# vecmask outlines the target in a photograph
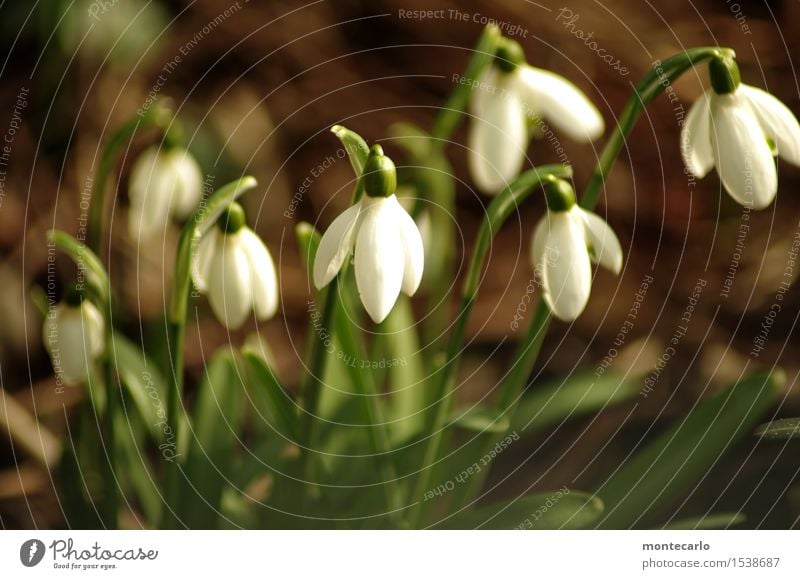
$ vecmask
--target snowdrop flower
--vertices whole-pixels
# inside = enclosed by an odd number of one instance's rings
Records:
[[[712,88],[692,105],[681,133],[681,148],[686,169],[695,176],[702,179],[714,166],[727,192],[739,203],[757,209],[767,207],[777,195],[777,171],[772,155],[779,155],[793,165],[800,166],[800,125],[790,110],[776,98],[763,90],[741,83],[738,67],[732,57],[721,57],[710,62],[709,69]]]
[[[494,62],[474,85],[470,105],[472,116],[468,138],[470,172],[478,188],[486,194],[496,194],[518,175],[524,162],[530,138],[529,125],[531,121],[541,129],[539,133],[549,130],[548,123],[578,142],[589,142],[601,136],[604,130],[604,121],[598,110],[577,87],[559,75],[527,65],[521,46],[514,41],[502,37]]]
[[[241,327],[250,312],[254,312],[257,319],[264,320],[274,316],[278,308],[278,289],[275,265],[265,244],[245,223],[245,214],[241,206],[234,201],[217,221],[217,227],[212,228],[201,241],[198,246],[192,270],[195,287],[207,296],[212,309],[218,320],[231,330]]]
[[[50,310],[44,322],[42,333],[44,345],[50,356],[56,374],[61,376],[65,384],[72,385],[85,381],[89,374],[89,368],[101,354],[103,350],[104,320],[99,310],[88,299],[84,299],[81,293],[73,288],[68,293],[65,300]]]
[[[350,255],[354,253],[355,278],[360,298],[368,314],[375,323],[381,323],[392,309],[401,291],[411,297],[419,287],[424,267],[424,251],[421,236],[416,224],[396,198],[396,172],[394,164],[389,157],[384,156],[381,146],[375,145],[371,151],[362,176],[366,195],[357,203],[345,211],[333,221],[322,237],[316,255],[313,274],[315,286],[320,289],[329,284],[336,276]]]
[[[143,152],[132,167],[129,188],[130,205],[129,218],[129,231],[132,238],[144,242],[164,231],[171,215],[180,218],[187,218],[198,204],[202,196],[203,176],[198,164],[189,152],[180,148],[164,148],[160,146],[153,146]]]
[[[582,313],[589,299],[592,276],[590,261],[594,261],[618,275],[622,266],[622,249],[614,232],[603,219],[577,205],[572,187],[565,181],[554,178],[545,184],[548,212],[537,225],[532,239],[531,256],[535,270],[540,277],[544,299],[554,316],[563,321],[572,321]]]

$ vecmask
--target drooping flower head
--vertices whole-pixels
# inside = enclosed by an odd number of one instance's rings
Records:
[[[130,207],[129,216],[129,232],[132,238],[143,243],[164,231],[171,216],[181,219],[186,218],[196,207],[202,196],[203,179],[201,170],[192,155],[187,151],[178,147],[167,148],[159,146],[152,146],[143,152],[132,167],[129,186]]]
[[[74,385],[86,380],[92,365],[101,354],[103,350],[104,321],[101,313],[93,303],[84,297],[83,293],[76,286],[68,291],[64,301],[50,311],[44,321],[42,332],[43,343],[50,356],[56,375],[61,377],[66,384]]]
[[[617,274],[621,271],[623,258],[621,246],[614,232],[601,217],[576,205],[574,191],[568,182],[551,177],[544,185],[548,208],[547,213],[536,226],[531,245],[531,257],[535,271],[539,273],[544,299],[554,316],[563,321],[572,321],[582,313],[589,299],[592,279],[591,262],[595,262]]]
[[[411,297],[420,285],[424,264],[424,251],[420,233],[414,221],[396,199],[396,172],[394,164],[378,144],[371,149],[362,177],[365,194],[363,198],[336,218],[322,236],[316,255],[313,274],[315,286],[320,289],[328,285],[337,275],[347,259],[354,253],[355,278],[360,298],[367,312],[375,323],[381,323],[392,309],[401,291]]]
[[[732,56],[723,56],[709,62],[711,88],[691,107],[681,133],[681,149],[686,168],[699,179],[715,167],[725,189],[740,204],[758,209],[768,206],[775,198],[777,191],[777,171],[773,156],[778,155],[791,164],[800,166],[800,125],[790,110],[775,97],[758,88],[741,83],[739,69]]]
[[[277,313],[279,293],[275,265],[265,244],[246,224],[244,211],[240,204],[233,202],[199,244],[192,273],[195,286],[200,292],[206,294],[217,319],[231,330],[242,326],[250,313],[254,312],[257,319],[266,321]]]
[[[495,59],[478,80],[473,88],[470,105],[472,116],[469,133],[469,165],[472,177],[479,189],[488,194],[496,194],[518,175],[523,165],[531,133],[529,126],[537,123],[540,133],[547,133],[550,125],[578,142],[589,142],[601,136],[604,130],[604,121],[598,110],[576,86],[557,74],[527,65],[522,48],[518,43],[507,38],[501,38]]]

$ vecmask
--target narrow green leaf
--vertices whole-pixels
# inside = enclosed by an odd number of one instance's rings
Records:
[[[713,514],[702,517],[697,517],[680,520],[662,527],[663,530],[703,530],[726,529],[742,524],[746,521],[746,517],[744,513],[736,512],[731,513],[723,513]]]
[[[365,140],[358,134],[351,130],[341,125],[336,125],[331,128],[331,132],[340,139],[351,163],[351,165],[357,177],[361,176],[369,154],[369,147]]]
[[[297,434],[297,413],[295,404],[280,383],[272,369],[267,365],[261,355],[251,350],[244,350],[243,356],[247,364],[247,373],[254,401],[261,420],[265,419],[289,441],[295,441]]]
[[[800,418],[787,418],[773,421],[760,425],[756,430],[755,435],[770,440],[785,440],[800,437]]]
[[[113,337],[113,342],[111,355],[121,382],[136,408],[144,424],[153,440],[160,441],[163,436],[163,427],[166,422],[166,383],[156,364],[147,360],[143,352],[119,332],[114,332]]]
[[[482,433],[505,433],[509,428],[509,421],[507,415],[500,414],[496,409],[481,407],[472,407],[465,410],[458,410],[451,415],[450,423],[455,426],[471,431]]]
[[[662,504],[689,486],[708,471],[711,465],[741,437],[746,434],[773,403],[780,387],[785,382],[785,374],[777,369],[772,374],[762,371],[750,375],[714,397],[700,402],[688,415],[638,453],[600,487],[597,493],[606,504],[606,514],[601,522],[602,528],[631,528]]]
[[[559,529],[564,530],[589,528],[597,522],[603,513],[603,503],[598,497],[585,493],[564,488],[547,493],[539,493],[514,500],[496,503],[468,512],[451,517],[436,526],[442,529],[487,529],[500,530],[504,529],[539,530]]]
[[[222,489],[229,484],[226,479],[230,477],[238,430],[237,419],[242,385],[235,361],[229,352],[224,350],[216,353],[207,365],[205,375],[200,385],[191,415],[191,428],[185,465],[186,484],[182,497],[181,521],[191,529],[210,529],[216,527],[221,506]]]
[[[598,377],[592,372],[578,374],[566,380],[558,380],[533,387],[522,396],[511,421],[511,429],[525,436],[537,433],[558,424],[563,420],[597,412],[603,408],[629,400],[636,396],[641,386],[641,376],[624,376],[612,374],[605,374]]]

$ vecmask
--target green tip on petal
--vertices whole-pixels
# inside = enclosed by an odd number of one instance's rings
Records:
[[[389,157],[384,155],[381,145],[374,145],[371,149],[362,175],[364,190],[369,197],[387,197],[395,193],[397,182],[396,168],[394,163]]]
[[[526,63],[524,51],[520,44],[513,40],[506,38],[501,38],[498,42],[498,46],[495,53],[495,64],[504,72],[509,73],[514,71],[517,67]]]
[[[735,92],[741,82],[740,71],[735,59],[731,55],[727,55],[712,59],[709,63],[709,74],[712,87],[717,94],[729,94]]]
[[[557,178],[551,175],[546,178],[543,182],[544,192],[548,210],[552,212],[564,212],[569,210],[576,204],[576,198],[574,190],[570,183],[562,179]]]
[[[217,224],[221,231],[226,234],[230,234],[238,232],[242,227],[246,225],[245,211],[240,204],[236,202],[232,202],[222,213],[218,219]]]

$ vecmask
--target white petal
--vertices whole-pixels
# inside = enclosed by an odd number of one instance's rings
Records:
[[[201,170],[193,156],[187,151],[175,148],[165,153],[164,163],[171,175],[172,183],[171,191],[172,195],[171,201],[174,214],[180,218],[186,218],[197,206],[202,196],[203,178]]]
[[[711,123],[708,94],[704,93],[691,107],[688,113],[680,134],[681,144],[681,151],[685,165],[694,176],[702,178],[714,167],[714,156],[711,144]]]
[[[588,142],[598,138],[604,133],[604,121],[599,111],[583,92],[563,77],[554,73],[524,65],[518,67],[514,73],[514,83],[521,97],[532,113],[542,115],[547,122],[577,141]]]
[[[749,101],[756,116],[767,136],[773,140],[781,157],[794,165],[800,166],[800,124],[792,112],[782,102],[772,95],[758,88],[742,84],[739,90]]]
[[[394,194],[386,200],[393,206],[398,232],[404,252],[404,264],[402,290],[407,296],[413,296],[420,284],[422,278],[424,266],[424,248],[421,233],[415,222],[398,201]]]
[[[487,98],[501,91],[501,87],[498,87],[501,73],[495,66],[487,66],[477,80],[477,85],[472,90],[470,96],[470,111],[473,115],[482,116],[486,104]]]
[[[542,281],[544,289],[543,297],[550,308],[554,316],[564,321],[570,321],[576,319],[584,309],[589,298],[591,286],[591,267],[584,234],[584,225],[579,219],[575,219],[569,212],[550,213],[547,244],[552,258],[545,262],[542,274]]]
[[[605,220],[593,213],[582,209],[576,205],[573,209],[585,223],[586,240],[593,250],[594,260],[602,266],[617,274],[621,271],[623,260],[623,252],[617,236]]]
[[[398,297],[402,286],[405,255],[402,242],[397,230],[396,215],[388,199],[380,199],[365,207],[355,245],[355,274],[357,286],[362,302],[367,312],[375,323],[381,323],[390,312]]]
[[[750,205],[755,209],[764,208],[772,202],[777,191],[777,172],[773,158],[762,129],[744,98],[735,93],[726,95],[712,95],[710,102],[712,121],[712,142],[716,168],[722,182],[729,194],[741,205]]]
[[[129,184],[129,197],[130,201],[129,220],[129,232],[132,238],[142,242],[149,240],[165,230],[169,214],[169,200],[171,193],[171,185],[165,177],[163,161],[157,147],[151,147],[142,153],[132,168]]]
[[[549,228],[547,214],[540,219],[535,228],[531,241],[530,254],[531,261],[535,272],[540,275],[543,269],[547,248],[547,243]]]
[[[317,289],[325,287],[337,275],[345,260],[350,254],[353,248],[355,227],[361,210],[361,204],[359,203],[347,209],[334,220],[322,236],[315,258],[313,271],[314,283]]]
[[[498,90],[497,94],[486,94],[482,97],[481,114],[471,119],[468,137],[468,158],[471,175],[478,189],[487,194],[496,194],[516,178],[524,162],[528,141],[527,124],[525,111],[522,103],[514,92]]]
[[[208,288],[207,293],[210,304],[218,320],[230,329],[237,329],[243,324],[248,314],[252,309],[252,293],[250,264],[247,254],[242,248],[236,234],[230,235],[221,235],[212,257],[209,269],[209,276],[207,280]]]
[[[102,351],[103,345],[103,322],[101,313],[91,304],[85,302],[79,307],[72,307],[61,303],[46,317],[43,328],[43,342],[52,359],[54,370],[67,384],[72,385],[85,381],[89,372],[89,367]]]
[[[194,284],[198,291],[205,293],[207,289],[211,263],[212,259],[220,241],[218,237],[221,233],[217,227],[213,226],[209,232],[201,239],[196,248],[193,256],[191,272]]]
[[[259,320],[269,319],[274,316],[278,308],[278,290],[276,269],[270,253],[261,239],[250,228],[244,227],[238,232],[241,245],[250,262],[253,305],[256,316]]]
[[[81,305],[81,312],[83,324],[85,340],[88,354],[91,358],[95,358],[102,353],[104,346],[104,322],[102,314],[92,302],[84,300]]]

